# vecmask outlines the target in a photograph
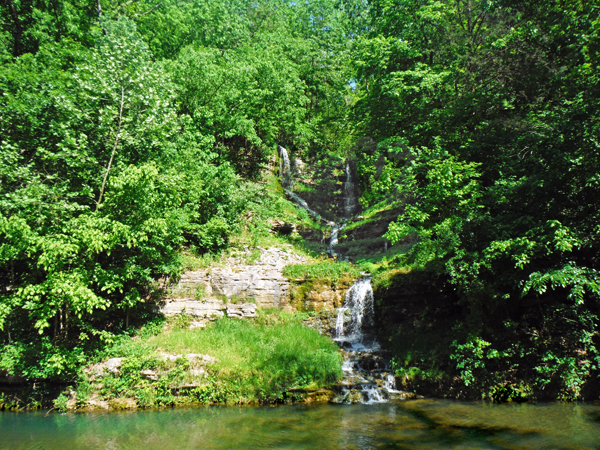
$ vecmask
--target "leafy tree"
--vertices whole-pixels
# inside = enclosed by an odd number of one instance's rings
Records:
[[[238,212],[233,193],[238,180],[226,163],[217,168],[211,162],[216,157],[208,151],[212,140],[189,129],[189,119],[176,115],[174,85],[159,64],[151,62],[148,50],[132,22],[123,18],[117,21],[104,20],[94,48],[88,50],[77,44],[42,46],[36,55],[24,55],[1,69],[0,82],[2,93],[1,156],[3,160],[0,211],[0,282],[2,286],[0,324],[11,359],[11,369],[19,368],[26,376],[47,378],[58,377],[73,371],[82,360],[84,343],[110,339],[112,334],[129,325],[129,312],[145,301],[157,277],[177,275],[179,268],[179,246],[187,241],[205,250],[225,246]],[[24,339],[33,343],[31,349],[19,345]]]
[[[89,42],[88,34],[90,30],[91,22],[90,18],[96,14],[95,6],[92,2],[59,0],[26,0],[22,1],[4,0],[0,5],[0,53],[5,52],[15,57],[28,53],[35,53],[43,42],[59,42],[65,38],[69,38]]]
[[[361,182],[366,189],[378,190],[380,174],[395,172],[395,184],[388,187],[385,196],[401,194],[407,204],[404,214],[391,226],[387,237],[396,242],[412,231],[421,237],[406,261],[438,271],[450,279],[469,314],[472,333],[498,346],[497,339],[523,339],[532,330],[543,330],[545,346],[536,347],[530,363],[541,374],[548,365],[543,358],[555,351],[589,352],[575,364],[597,367],[597,318],[600,311],[598,280],[598,200],[600,196],[597,174],[600,170],[596,140],[598,125],[598,10],[592,4],[579,2],[445,1],[373,1],[371,35],[357,40],[355,61],[362,90],[354,112],[376,144],[390,142],[393,148],[400,148],[407,157],[391,158],[395,152],[365,149],[359,167],[366,167]],[[567,365],[559,364],[549,373],[563,380],[564,396],[580,395],[569,380]],[[506,324],[518,320],[521,337],[503,335]],[[575,320],[589,339],[570,327],[568,320]],[[369,162],[380,161],[381,170],[368,169]]]

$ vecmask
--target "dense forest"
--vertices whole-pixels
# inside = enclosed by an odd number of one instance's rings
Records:
[[[151,316],[149,304],[158,279],[175,278],[182,272],[183,250],[199,255],[220,253],[242,229],[263,232],[267,218],[278,216],[277,206],[260,177],[281,144],[303,160],[350,159],[356,164],[362,209],[393,207],[400,211],[383,236],[389,243],[411,247],[386,259],[384,277],[408,278],[414,289],[434,286],[447,301],[443,309],[424,309],[423,322],[449,313],[448,333],[437,347],[415,333],[415,345],[396,349],[396,372],[408,378],[439,384],[444,375],[497,400],[528,396],[573,399],[597,394],[600,372],[600,142],[600,5],[594,0],[312,0],[304,2],[227,0],[96,0],[1,0],[0,11],[0,370],[36,381],[72,378],[92,353]]]

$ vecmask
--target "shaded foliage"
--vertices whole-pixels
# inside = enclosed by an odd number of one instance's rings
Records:
[[[575,398],[580,395],[580,387],[598,368],[598,313],[600,312],[598,200],[598,10],[590,2],[414,1],[372,2],[372,35],[357,42],[355,64],[360,75],[364,96],[357,102],[356,113],[377,145],[369,147],[363,155],[364,165],[376,160],[383,169],[363,171],[362,185],[379,196],[401,195],[406,201],[405,213],[390,227],[387,238],[397,242],[410,233],[418,233],[420,240],[404,262],[429,268],[449,277],[464,306],[468,335],[458,340],[456,349],[471,349],[457,356],[457,367],[465,370],[464,356],[474,351],[468,343],[481,342],[493,349],[506,346],[509,341],[523,349],[531,358],[527,365],[535,370],[541,380],[559,379],[564,397]],[[527,332],[545,335],[543,346],[528,342]],[[507,329],[518,323],[519,333],[508,333]],[[386,185],[383,174],[394,174]]]

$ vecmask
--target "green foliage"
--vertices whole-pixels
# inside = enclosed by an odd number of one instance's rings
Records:
[[[478,163],[466,163],[458,161],[447,152],[440,149],[430,150],[426,148],[413,152],[413,160],[404,172],[404,178],[397,188],[405,195],[413,194],[414,198],[405,208],[404,214],[399,217],[398,223],[391,223],[386,237],[393,243],[400,241],[415,231],[420,240],[411,253],[417,263],[422,264],[438,259],[442,260],[460,246],[460,232],[465,222],[470,222],[481,207],[479,200],[482,194],[477,179],[480,175],[477,170]]]
[[[226,151],[227,159],[233,162],[241,173],[248,175],[256,174],[269,155],[268,151],[282,133],[303,134],[295,129],[303,127],[304,105],[308,101],[304,94],[305,87],[293,62],[283,55],[280,48],[261,47],[259,51],[254,46],[225,52],[217,48],[197,49],[186,47],[170,69],[181,85],[182,108],[193,117],[195,125],[202,130],[209,130],[216,138],[218,147]]]
[[[298,151],[344,152],[351,144],[351,127],[345,121],[352,95],[348,86],[348,37],[363,27],[362,2],[339,3],[327,0],[309,4],[252,3],[245,0],[176,1],[92,2],[23,0],[0,4],[0,331],[1,369],[35,382],[72,380],[86,360],[102,347],[124,345],[124,332],[147,321],[159,279],[174,279],[185,269],[204,267],[216,261],[231,243],[242,246],[303,244],[301,236],[272,237],[268,220],[275,217],[293,221],[301,228],[315,225],[305,213],[265,186],[239,178],[256,179],[280,142]],[[148,395],[143,404],[168,402]],[[142,333],[152,335],[156,330],[149,324]]]
[[[488,349],[492,344],[478,337],[470,337],[465,344],[459,344],[455,340],[452,345],[455,349],[453,354],[450,355],[450,359],[457,361],[456,366],[465,385],[468,386],[476,382],[475,373],[480,372],[486,373],[490,372],[485,370],[485,360],[502,356],[495,350]]]
[[[213,165],[214,155],[208,150],[211,140],[188,128],[189,120],[176,114],[173,82],[159,64],[151,62],[150,52],[132,22],[123,18],[117,21],[101,20],[103,32],[97,34],[94,48],[87,49],[75,43],[43,45],[36,55],[25,55],[2,67],[0,79],[2,121],[0,155],[2,159],[0,215],[0,282],[3,286],[0,304],[0,329],[7,346],[30,341],[31,351],[19,351],[14,368],[29,379],[52,379],[73,376],[87,351],[129,325],[129,315],[140,321],[144,314],[144,300],[150,296],[156,277],[176,275],[180,270],[179,247],[186,242],[202,251],[224,248],[245,205],[234,195],[238,180],[228,164]]]
[[[273,176],[263,185],[240,178],[258,180],[277,144],[317,161],[320,172],[336,177],[330,163],[349,156],[356,159],[364,217],[344,229],[349,256],[368,256],[361,267],[380,271],[381,287],[401,272],[422,268],[446,280],[465,327],[456,332],[453,368],[465,384],[501,398],[553,390],[566,399],[584,395],[587,381],[597,374],[599,282],[600,163],[598,143],[600,98],[598,8],[592,2],[560,1],[401,0],[288,2],[235,0],[84,3],[73,0],[10,0],[0,5],[0,342],[2,370],[37,381],[73,378],[82,362],[100,346],[120,341],[120,332],[149,318],[145,301],[152,299],[158,278],[175,278],[183,269],[207,267],[230,246],[307,245],[296,233],[288,237],[272,236],[270,218],[294,222],[300,232],[320,226],[284,198]],[[357,276],[359,270],[349,264],[325,262],[285,268],[288,277],[333,280]],[[384,239],[359,234],[387,211],[398,217],[384,237],[398,246],[381,256]],[[537,374],[529,384],[487,375],[495,370],[527,377],[515,360],[519,354]],[[219,399],[238,395],[241,388],[228,384],[215,388]],[[330,191],[311,187],[303,192],[312,202]],[[165,386],[164,397],[137,399],[144,404],[171,401]],[[423,376],[438,369],[410,363]],[[325,215],[333,217],[334,203],[329,197]],[[199,387],[195,395],[205,398],[209,392]]]
[[[35,53],[44,41],[59,41],[69,39],[73,39],[86,41],[90,39],[89,32],[92,24],[90,19],[95,16],[95,5],[87,2],[77,0],[49,2],[34,0],[27,0],[15,2],[5,2],[0,5],[0,54],[8,59],[9,55],[17,57],[27,53]]]
[[[64,394],[60,394],[54,401],[54,407],[56,410],[64,412],[67,408],[68,396],[67,398]]]
[[[582,386],[593,381],[592,357],[580,358],[581,354],[596,355],[599,293],[598,286],[598,209],[600,164],[597,141],[600,92],[598,88],[598,9],[589,3],[548,1],[401,1],[397,2],[377,1],[370,3],[370,31],[355,41],[354,50],[359,98],[354,108],[355,117],[361,124],[361,133],[372,138],[359,147],[358,164],[364,205],[399,199],[407,205],[386,235],[392,242],[408,242],[413,234],[419,237],[411,252],[398,260],[400,266],[424,267],[443,276],[450,282],[466,328],[455,346],[456,370],[463,374],[463,381],[485,392],[495,386],[500,397],[508,395],[506,389],[520,390],[518,381],[491,377],[493,371],[529,376],[506,351],[523,352],[527,367],[538,373],[527,389],[542,396],[540,385],[566,399],[584,395]],[[507,333],[504,323],[520,318],[515,329]],[[534,342],[527,337],[533,330],[545,336]],[[499,357],[489,357],[489,349],[498,349]],[[577,329],[594,336],[585,339]]]
[[[566,265],[560,269],[545,273],[535,272],[530,274],[528,281],[524,283],[524,293],[528,293],[531,289],[540,294],[544,293],[550,288],[553,290],[559,288],[570,288],[569,298],[575,300],[577,304],[583,304],[585,293],[600,296],[600,279],[596,270],[590,269],[583,269]]]

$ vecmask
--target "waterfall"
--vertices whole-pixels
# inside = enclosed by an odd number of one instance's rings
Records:
[[[395,389],[395,377],[390,372],[389,361],[378,353],[380,349],[379,345],[373,337],[369,336],[368,329],[374,325],[374,299],[370,276],[364,276],[356,281],[346,294],[344,305],[337,310],[336,327],[334,340],[338,342],[343,349],[344,359],[342,366],[344,377],[340,392],[334,401],[340,403],[353,403],[372,404],[388,402],[389,398],[401,392]]]
[[[292,191],[293,185],[293,178],[291,170],[289,157],[287,151],[283,146],[279,145],[278,149],[280,157],[279,166],[280,181],[285,193],[292,201],[305,210],[314,218],[316,218],[318,214],[314,210],[310,209],[306,201]]]
[[[280,157],[279,169],[279,173],[282,186],[286,189],[291,189],[293,186],[293,179],[291,171],[290,162],[289,157],[287,151],[283,146],[279,145],[278,149]]]
[[[399,392],[395,390],[395,378],[390,372],[390,364],[381,354],[379,345],[375,339],[367,333],[374,324],[374,298],[370,276],[363,276],[356,281],[347,292],[343,306],[338,308],[334,340],[341,346],[344,357],[342,368],[344,374],[340,394],[332,401],[340,403],[357,403],[370,404],[387,402],[390,397]],[[350,162],[346,161],[346,179],[343,186],[343,213],[345,220],[340,223],[328,220],[327,225],[332,228],[327,252],[333,257],[338,257],[334,248],[338,243],[339,232],[347,226],[347,220],[358,210],[358,202]],[[288,153],[284,147],[278,146],[279,156],[279,173],[282,187],[288,198],[314,218],[318,219],[318,214],[310,208],[306,201],[293,192],[293,180]]]
[[[374,313],[373,307],[374,299],[371,283],[371,277],[363,277],[356,281],[346,294],[344,306],[338,310],[336,322],[336,340],[348,342],[355,344],[363,344],[364,337],[363,330],[363,325],[372,326]]]
[[[279,159],[279,173],[281,184],[286,195],[297,205],[308,212],[315,220],[318,216],[318,213],[310,208],[306,201],[293,192],[293,179],[288,152],[283,146],[278,145]],[[348,160],[345,165],[346,173],[346,178],[343,189],[343,207],[345,219],[349,219],[356,210],[358,206],[358,201],[355,194],[355,184],[353,180],[350,163]],[[338,243],[339,232],[345,228],[346,223],[341,223],[330,221],[326,223],[331,227],[331,233],[327,253],[334,258],[338,256],[334,248]]]
[[[343,214],[346,220],[351,218],[358,205],[358,202],[355,195],[355,183],[353,182],[352,173],[349,161],[346,161],[345,167],[346,175],[346,180],[343,185]],[[328,252],[332,257],[337,257],[337,253],[333,247],[338,244],[338,240],[339,232],[345,228],[347,224],[345,223],[328,222],[328,224],[331,228],[331,233]]]
[[[339,232],[345,228],[346,224],[344,224],[333,222],[328,222],[328,224],[331,228],[331,233],[329,243],[329,247],[327,251],[329,255],[333,257],[337,257],[337,253],[333,247],[338,244]]]
[[[352,176],[352,172],[350,162],[346,161],[345,169],[346,171],[346,180],[344,183],[343,192],[344,190],[343,199],[343,210],[345,218],[351,218],[353,214],[357,212],[358,206],[358,200],[355,193],[356,192],[355,183]]]
[[[290,190],[284,188],[284,191],[288,197],[292,199],[292,201],[305,210],[314,218],[316,218],[318,214],[314,211],[310,209],[306,201]]]

